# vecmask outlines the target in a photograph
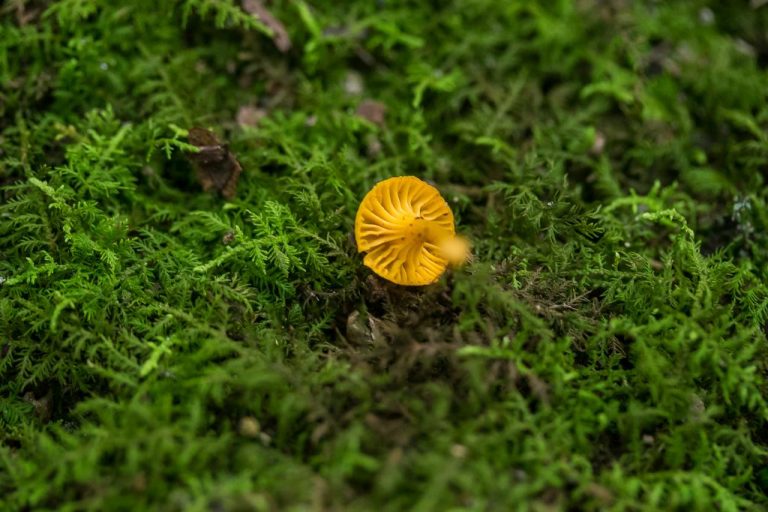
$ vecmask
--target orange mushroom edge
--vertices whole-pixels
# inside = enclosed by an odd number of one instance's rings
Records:
[[[450,264],[457,267],[470,259],[470,246],[467,239],[455,233],[453,212],[436,188],[413,176],[387,178],[375,185],[364,198],[358,209],[355,222],[355,237],[358,251],[366,253],[363,263],[381,277],[400,285],[421,286],[435,283]]]

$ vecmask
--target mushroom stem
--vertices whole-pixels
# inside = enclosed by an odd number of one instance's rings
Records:
[[[472,257],[471,252],[471,248],[469,242],[465,237],[459,236],[453,236],[442,240],[438,245],[440,255],[452,266],[460,266],[470,261]]]

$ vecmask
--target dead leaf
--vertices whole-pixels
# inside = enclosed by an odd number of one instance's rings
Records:
[[[590,482],[586,488],[586,492],[599,501],[606,507],[611,505],[615,501],[615,497],[612,491],[608,488],[600,484],[594,482]]]
[[[380,126],[383,126],[385,121],[386,105],[376,100],[367,99],[360,103],[357,109],[357,115],[368,121]]]
[[[280,51],[284,53],[291,49],[292,44],[289,36],[283,24],[276,18],[272,15],[270,11],[266,8],[261,0],[243,0],[242,4],[245,11],[255,16],[267,26],[272,32],[272,38],[275,45]]]
[[[45,8],[44,4],[42,5],[35,5],[42,3],[28,0],[10,0],[10,2],[0,10],[0,15],[4,14],[4,11],[8,11],[15,10],[16,18],[18,26],[23,27],[36,21]]]
[[[229,150],[227,145],[222,143],[211,130],[198,127],[194,127],[189,130],[188,139],[190,143],[198,148],[199,152],[186,152],[187,157],[192,163],[196,171],[197,178],[205,191],[216,189],[224,198],[231,199],[235,196],[237,184],[242,168],[236,158]]]

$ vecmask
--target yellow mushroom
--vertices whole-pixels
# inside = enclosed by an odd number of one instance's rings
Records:
[[[449,264],[456,265],[464,263],[469,257],[469,243],[455,233],[453,213],[437,189],[414,176],[390,178],[378,183],[364,198],[357,212],[355,224],[355,235],[358,251],[367,253],[363,263],[380,276],[397,284],[406,285],[425,285],[435,282],[444,272]]]

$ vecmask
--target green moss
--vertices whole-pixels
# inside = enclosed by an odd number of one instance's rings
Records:
[[[281,53],[270,38],[275,31],[229,0],[128,1],[17,0],[0,9],[0,510],[761,510],[768,506],[768,349],[768,250],[765,170],[768,163],[768,7],[680,2],[496,2],[274,2],[266,5],[291,35],[292,49]],[[453,206],[460,230],[474,241],[475,262],[425,289],[404,289],[382,282],[363,267],[350,236],[358,202],[376,181],[407,173],[435,182]],[[244,168],[234,200],[203,192],[187,159],[186,128],[206,125],[227,141]],[[355,114],[365,98],[387,106],[383,126]],[[255,127],[235,122],[243,106],[264,110]]]

